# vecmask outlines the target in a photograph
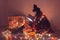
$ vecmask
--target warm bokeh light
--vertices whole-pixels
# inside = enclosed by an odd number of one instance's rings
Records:
[[[8,17],[9,27],[10,29],[19,28],[25,24],[25,17],[23,16],[10,16],[12,17]]]

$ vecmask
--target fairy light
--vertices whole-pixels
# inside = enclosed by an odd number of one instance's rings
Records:
[[[9,30],[5,30],[7,31],[2,32],[3,36],[7,39],[5,40],[9,40],[9,35],[10,37],[11,33]]]
[[[49,38],[51,35],[52,34],[48,34]]]

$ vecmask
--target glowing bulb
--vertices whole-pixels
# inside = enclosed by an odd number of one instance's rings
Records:
[[[51,35],[52,34],[48,34],[49,38]]]

